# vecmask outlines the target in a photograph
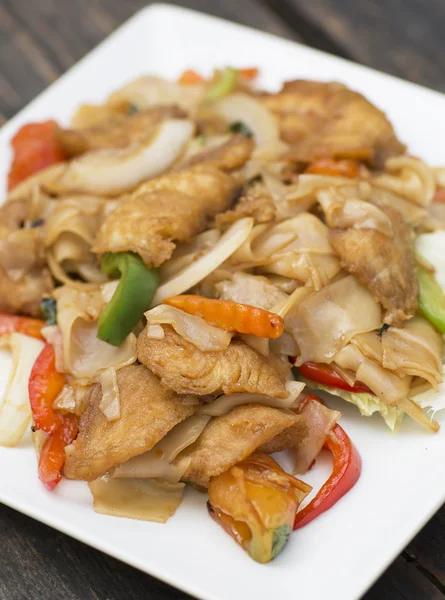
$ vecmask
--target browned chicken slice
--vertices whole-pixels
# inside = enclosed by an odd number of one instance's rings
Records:
[[[154,106],[154,107],[139,111],[132,115],[114,114],[102,122],[85,128],[67,129],[58,128],[57,137],[65,152],[69,156],[76,156],[88,151],[111,148],[123,148],[147,136],[154,127],[164,120],[184,117],[185,113],[175,106]]]
[[[249,159],[254,149],[254,143],[253,138],[248,138],[241,134],[236,134],[220,145],[203,150],[194,154],[178,165],[178,169],[188,168],[197,164],[204,164],[218,168],[224,171],[229,171],[241,168]]]
[[[297,449],[301,445],[303,441],[309,434],[309,430],[307,426],[305,417],[301,415],[296,415],[296,421],[289,427],[285,429],[272,439],[260,447],[260,451],[269,454],[282,451],[286,449]]]
[[[114,212],[109,215],[101,226],[92,249],[95,253],[131,251],[139,254],[149,267],[158,267],[171,256],[177,241],[186,241],[204,229],[214,215],[224,210],[230,205],[234,183],[230,176],[213,167],[200,166],[187,170],[170,174],[148,181],[137,189],[133,194],[122,199]]]
[[[241,392],[258,393],[277,398],[284,398],[289,394],[285,386],[289,365],[272,356],[264,357],[251,348],[243,341],[234,339],[224,351],[203,352],[180,336],[169,326],[164,326],[165,337],[161,340],[149,339],[143,330],[138,339],[138,359],[158,376],[166,387],[182,394],[210,395],[223,393],[230,394]]]
[[[206,427],[196,442],[184,450],[177,458],[175,463],[180,465],[190,461],[182,479],[201,487],[207,487],[211,477],[219,475],[238,462],[246,458],[260,446],[272,439],[282,431],[294,425],[299,420],[293,412],[254,404],[249,404],[234,408],[228,414],[213,418]]]
[[[381,207],[381,211],[390,218],[392,229],[392,234],[388,235],[376,229],[354,228],[341,229],[335,228],[330,230],[329,237],[331,244],[340,257],[342,267],[349,272],[355,274],[362,283],[367,286],[374,296],[386,309],[385,322],[389,324],[398,325],[413,316],[418,306],[418,284],[415,269],[415,262],[411,231],[408,225],[396,210]]]
[[[195,412],[199,406],[190,404],[173,392],[163,388],[158,378],[141,365],[130,365],[118,371],[117,376],[120,395],[120,418],[112,422],[108,421],[99,407],[102,394],[100,385],[94,385],[91,391],[86,410],[81,417],[78,436],[74,443],[66,449],[67,456],[64,471],[65,476],[71,479],[93,480],[108,472],[111,468],[149,450],[177,424]]]
[[[42,228],[44,223],[42,219],[34,219],[29,198],[22,198],[5,203],[0,209],[0,312],[15,313],[21,313],[33,316],[41,316],[40,302],[43,295],[50,293],[54,286],[52,278],[49,271],[46,267]]]
[[[220,229],[226,229],[234,222],[244,217],[253,217],[256,224],[269,222],[273,220],[275,216],[276,210],[275,204],[272,197],[262,182],[258,181],[248,185],[236,204],[232,209],[220,214],[215,217],[215,225]]]
[[[290,151],[290,156],[294,161],[309,162],[321,157],[348,158],[366,161],[377,166],[382,166],[388,157],[404,153],[405,147],[397,138],[391,124],[385,115],[360,94],[349,89],[343,85],[335,82],[329,83],[301,80],[286,82],[278,94],[267,94],[262,97],[262,103],[279,118],[281,137],[293,146]]]

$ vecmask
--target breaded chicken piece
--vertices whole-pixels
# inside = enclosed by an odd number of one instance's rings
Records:
[[[191,169],[162,176],[145,183],[129,196],[123,198],[117,207],[102,224],[92,249],[96,253],[131,251],[138,253],[149,267],[158,267],[170,257],[178,241],[186,241],[206,228],[209,221],[214,215],[224,210],[230,205],[234,183],[230,176],[213,167],[199,166]]]
[[[291,427],[298,422],[297,416],[290,411],[254,404],[249,404],[236,407],[227,414],[213,418],[206,427],[196,442],[187,448],[176,458],[175,463],[179,465],[189,463],[182,479],[201,487],[208,487],[210,478],[226,471],[236,463],[246,458],[259,447],[271,440],[281,432]]]
[[[382,166],[388,157],[405,153],[406,148],[397,138],[391,124],[384,114],[361,95],[336,82],[329,83],[301,80],[286,82],[278,94],[266,94],[261,99],[262,103],[278,117],[282,139],[293,145],[289,155],[294,161],[309,162],[321,157],[348,158],[366,161],[376,166]]]
[[[25,197],[7,202],[0,208],[0,312],[26,314],[32,316],[41,316],[40,303],[42,296],[50,293],[54,287],[54,283],[49,271],[46,267],[42,228],[43,220],[36,220],[30,224],[33,216],[29,197]]]
[[[204,164],[218,168],[224,171],[230,171],[236,169],[240,169],[249,159],[254,149],[254,143],[253,138],[248,138],[241,134],[233,134],[227,141],[220,145],[203,150],[194,154],[179,164],[178,169],[188,168],[197,164]]]
[[[215,221],[216,228],[223,230],[227,228],[234,222],[244,217],[253,217],[256,224],[269,222],[274,219],[276,212],[276,207],[272,197],[263,182],[254,182],[246,188],[233,208],[216,216]]]
[[[180,336],[169,326],[163,326],[165,337],[160,340],[147,338],[145,329],[138,338],[138,359],[159,377],[164,386],[181,394],[195,394],[201,396],[220,393],[229,394],[241,392],[258,393],[277,398],[285,398],[288,394],[285,384],[290,365],[273,356],[264,357],[248,346],[244,341],[234,339],[224,351],[203,352]]]
[[[276,436],[265,444],[261,446],[260,451],[269,454],[282,451],[286,449],[298,449],[302,442],[309,434],[309,430],[307,426],[305,417],[302,415],[296,415],[296,422],[282,431]]]
[[[67,456],[64,471],[65,476],[71,479],[93,480],[108,472],[111,468],[149,450],[177,424],[194,413],[199,406],[186,403],[182,397],[162,387],[158,378],[141,365],[130,365],[118,371],[117,376],[120,395],[120,418],[112,422],[108,421],[99,407],[102,394],[100,385],[96,384],[92,388],[86,409],[81,418],[77,439],[66,449]]]
[[[387,235],[381,231],[374,229],[335,228],[329,230],[329,241],[340,258],[342,267],[347,271],[356,275],[360,282],[367,286],[374,296],[376,300],[380,302],[386,310],[384,321],[389,324],[398,325],[413,316],[418,306],[418,283],[415,268],[415,261],[411,230],[400,214],[393,209],[381,207],[381,211],[390,218],[392,229],[391,235]]]
[[[83,128],[69,129],[58,128],[56,132],[58,141],[62,146],[65,153],[69,156],[76,156],[89,151],[111,148],[123,148],[147,136],[155,126],[164,120],[185,117],[185,113],[175,106],[154,106],[154,107],[139,111],[132,115],[116,114],[98,124]]]

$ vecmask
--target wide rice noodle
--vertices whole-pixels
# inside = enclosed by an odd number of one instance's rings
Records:
[[[161,482],[153,479],[111,479],[103,477],[89,483],[89,487],[94,499],[94,509],[97,513],[141,520],[164,523],[175,513],[182,500],[185,484]]]
[[[288,396],[283,399],[274,398],[262,394],[242,393],[237,393],[229,395],[224,395],[220,396],[210,404],[206,404],[199,410],[199,414],[214,416],[220,416],[226,414],[236,407],[241,405],[250,404],[260,404],[277,408],[287,409],[292,408],[296,405],[297,399],[304,388],[305,384],[301,382],[293,381],[286,382],[286,388],[288,392]]]
[[[341,368],[355,371],[357,380],[368,386],[380,400],[390,405],[399,404],[403,399],[407,398],[410,389],[411,377],[409,376],[400,377],[382,367],[374,361],[364,356],[360,351],[356,345],[349,344],[334,356],[334,360]]]
[[[436,176],[434,170],[426,163],[419,159],[407,156],[401,156],[388,159],[385,164],[385,172],[370,178],[373,184],[400,195],[421,206],[428,206],[432,201],[435,192],[436,184]]]
[[[285,323],[286,330],[292,335],[300,351],[296,364],[300,365],[308,361],[320,363],[330,363],[337,352],[347,345],[350,339],[357,334],[379,328],[381,323],[381,308],[375,301],[370,292],[352,276],[348,276],[325,287],[318,292],[311,294],[297,305],[296,310],[289,313]]]
[[[328,228],[314,215],[307,213],[301,213],[296,216],[276,224],[264,224],[256,225],[245,242],[231,257],[229,264],[243,268],[256,268],[257,272],[267,274],[271,273],[297,280],[304,284],[309,282],[315,289],[319,289],[324,285],[340,271],[340,263],[329,242],[328,235]]]
[[[204,414],[196,414],[186,419],[177,425],[160,441],[149,451],[133,458],[115,468],[112,474],[113,478],[158,478],[173,483],[178,482],[189,465],[185,460],[180,464],[173,465],[172,463],[178,454],[183,450],[195,442],[209,421],[211,417]]]
[[[64,286],[53,292],[57,302],[58,313],[57,320],[62,336],[64,371],[88,384],[103,370],[109,367],[119,368],[133,363],[137,357],[136,345],[137,341],[134,334],[130,333],[119,347],[115,347],[97,338],[98,322],[99,316],[105,305],[100,289],[83,291]]]
[[[105,282],[107,278],[100,269],[97,263],[97,259],[90,250],[99,227],[102,222],[104,199],[93,196],[77,196],[59,201],[46,223],[44,242],[48,255],[48,263],[53,275],[64,284],[71,281],[69,274],[75,272],[83,276],[88,281],[98,283]]]
[[[321,451],[328,435],[335,425],[342,414],[336,410],[332,410],[320,403],[315,401],[311,401],[302,409],[301,413],[304,418],[310,434],[304,437],[298,446],[295,461],[294,474],[305,474],[311,466]]]
[[[194,262],[183,269],[171,279],[168,280],[159,287],[152,301],[152,306],[159,304],[166,298],[183,293],[197,284],[204,279],[232,255],[245,241],[248,237],[253,225],[253,219],[249,217],[245,217],[235,222],[209,250]]]

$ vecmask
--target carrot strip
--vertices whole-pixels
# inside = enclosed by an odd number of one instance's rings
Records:
[[[275,339],[281,336],[283,329],[283,320],[279,315],[256,307],[227,300],[215,300],[196,295],[180,295],[165,299],[164,303],[202,318],[211,324],[227,331],[234,331],[245,334],[250,334],[262,337]]]
[[[308,174],[318,174],[351,178],[358,178],[360,174],[358,162],[353,160],[334,160],[325,158],[327,159],[319,159],[314,161],[306,168],[305,173]]]
[[[243,68],[238,70],[240,76],[246,79],[251,80],[255,79],[258,75],[259,73],[259,69],[255,67],[251,67],[249,68]]]
[[[178,83],[187,85],[199,83],[204,82],[205,80],[200,74],[193,70],[185,70],[178,79]]]

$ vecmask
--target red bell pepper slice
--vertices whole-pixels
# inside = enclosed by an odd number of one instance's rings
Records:
[[[52,344],[46,344],[34,364],[30,377],[28,387],[32,414],[35,427],[45,432],[49,436],[44,444],[40,455],[38,468],[39,478],[49,490],[53,490],[61,479],[61,470],[65,461],[65,455],[64,448],[74,440],[78,431],[78,416],[71,414],[62,414],[54,410],[53,403],[65,384],[65,376],[57,371],[55,365],[55,352]]]
[[[35,362],[31,372],[28,387],[32,416],[36,428],[41,430],[50,435],[54,433],[62,424],[60,416],[53,408],[53,403],[62,389],[65,383],[65,379],[64,375],[56,371],[55,364],[55,353],[52,344],[46,344]]]
[[[333,454],[333,469],[332,473],[315,497],[309,504],[296,514],[294,525],[294,530],[305,526],[321,514],[329,509],[352,488],[360,477],[362,464],[360,454],[346,433],[341,426],[337,424],[333,429],[328,436],[324,446]],[[308,395],[304,401],[315,401],[322,402],[316,396]]]
[[[302,376],[312,381],[331,387],[357,393],[368,393],[374,395],[374,393],[363,383],[356,381],[354,385],[350,386],[335,370],[331,365],[325,364],[319,364],[311,362],[307,362],[295,368]]]
[[[52,492],[62,478],[61,471],[65,461],[65,447],[74,441],[78,431],[78,419],[77,415],[67,414],[60,417],[61,425],[45,442],[42,448],[39,460],[38,470],[39,478],[46,487]]]
[[[39,319],[30,318],[7,314],[0,314],[0,336],[13,333],[21,333],[25,335],[39,339],[44,339],[41,332],[42,328],[46,326],[45,322]]]
[[[11,190],[23,180],[37,172],[56,163],[64,161],[67,159],[62,147],[58,141],[56,133],[57,129],[57,123],[52,120],[38,123],[30,123],[22,126],[12,139],[11,144],[14,156],[8,176],[8,190]]]

